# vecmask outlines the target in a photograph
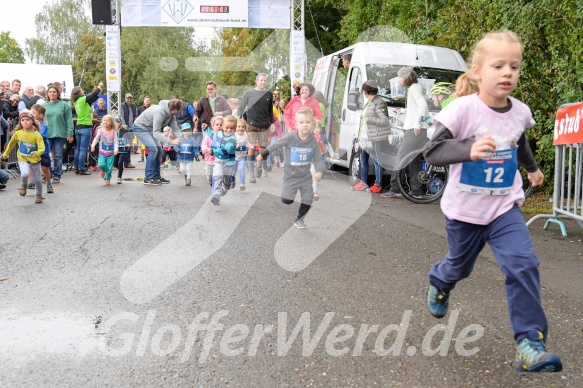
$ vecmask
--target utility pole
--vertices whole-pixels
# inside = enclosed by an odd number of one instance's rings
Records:
[[[290,86],[292,89],[292,97],[294,85],[305,81],[305,77],[307,64],[305,38],[305,24],[304,22],[305,0],[291,0],[291,20],[290,43]]]
[[[107,106],[108,114],[111,114],[113,109],[119,111],[122,92],[121,87],[122,74],[121,73],[121,48],[120,25],[121,25],[120,0],[112,0],[112,13],[113,25],[106,25],[106,73],[107,95]]]

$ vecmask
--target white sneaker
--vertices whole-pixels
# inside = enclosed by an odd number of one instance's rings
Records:
[[[295,227],[299,229],[305,229],[306,227],[305,223],[304,223],[303,219],[297,219],[294,223]]]
[[[240,184],[239,188],[240,186],[240,191],[244,191],[246,188],[244,184]]]
[[[117,178],[117,184],[122,184],[122,178]]]

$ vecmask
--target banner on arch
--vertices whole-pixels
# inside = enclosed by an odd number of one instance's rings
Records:
[[[131,27],[149,26],[154,27],[166,26],[183,27],[213,27],[217,28],[236,27],[285,29],[291,28],[291,0],[285,0],[154,0],[122,0],[122,26]]]

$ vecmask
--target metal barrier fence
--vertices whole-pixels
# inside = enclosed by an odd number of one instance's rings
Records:
[[[2,169],[8,173],[15,179],[17,179],[19,175],[18,161],[17,156],[17,148],[19,147],[14,147],[10,153],[7,161],[2,162]],[[7,137],[6,144],[7,146],[12,136],[10,133],[13,129],[14,126],[11,126],[9,129],[5,130],[7,133]]]
[[[557,113],[554,130],[555,160],[553,204],[553,214],[540,214],[527,221],[527,227],[540,218],[547,218],[543,228],[547,230],[551,222],[559,225],[563,236],[567,237],[567,230],[561,219],[572,219],[583,229],[583,103],[563,105]]]

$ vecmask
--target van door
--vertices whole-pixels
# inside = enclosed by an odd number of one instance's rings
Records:
[[[330,55],[318,59],[314,72],[312,83],[317,91],[319,91],[324,95],[326,109],[322,110],[325,116],[320,122],[324,124],[322,131],[330,140],[331,124],[333,121],[334,112],[330,108],[334,99],[333,90],[337,72],[337,60],[335,55]]]
[[[352,151],[352,146],[354,139],[358,136],[358,132],[363,104],[363,99],[361,87],[363,82],[363,72],[358,64],[351,63],[351,65],[343,99],[339,151],[340,159],[349,162]],[[348,101],[349,94],[354,94],[359,93],[358,102],[356,107],[351,106],[349,110]]]
[[[347,70],[342,67],[341,60],[341,56],[335,55],[332,61],[330,76],[330,80],[325,95],[327,103],[327,113],[328,117],[326,123],[326,127],[325,132],[334,151],[334,156],[338,156],[339,151],[341,123],[342,107],[347,75]],[[336,159],[334,157],[334,163],[336,163]]]

